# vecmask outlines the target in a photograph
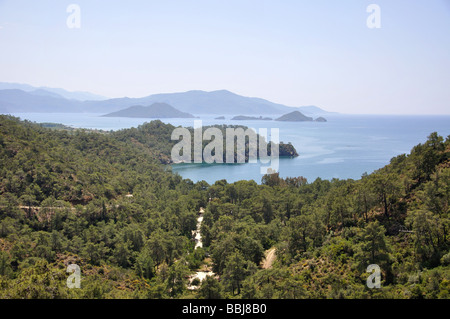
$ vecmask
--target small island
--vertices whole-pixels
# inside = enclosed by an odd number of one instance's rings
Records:
[[[319,117],[315,119],[315,122],[327,122],[327,120],[326,119],[322,117]]]
[[[117,117],[140,118],[194,118],[193,114],[183,112],[178,110],[170,105],[166,103],[155,103],[149,106],[142,106],[140,105],[132,106],[122,110],[103,115],[103,117]]]
[[[270,120],[268,121],[272,120],[272,118],[266,117],[263,118],[262,116],[257,117],[249,116],[240,115],[232,118],[231,120]]]
[[[313,118],[311,117],[306,116],[302,113],[298,111],[294,111],[280,117],[275,120],[278,121],[290,121],[294,122],[307,121],[313,121]]]
[[[293,145],[289,142],[288,144],[281,142],[279,144],[279,156],[282,157],[288,157],[292,158],[294,157],[298,157],[299,155],[297,151]]]
[[[215,120],[225,120],[225,117],[223,116],[218,116],[220,117],[216,117]]]

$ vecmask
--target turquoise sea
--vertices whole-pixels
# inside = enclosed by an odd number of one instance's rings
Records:
[[[304,176],[311,182],[317,178],[328,179],[336,178],[343,179],[359,179],[364,172],[370,173],[388,164],[391,158],[403,153],[409,153],[413,146],[425,142],[429,133],[436,132],[446,138],[450,133],[450,116],[363,115],[324,114],[328,121],[324,123],[314,122],[282,122],[258,120],[254,121],[231,121],[228,115],[225,120],[215,120],[212,115],[199,116],[203,125],[225,124],[243,125],[257,129],[264,128],[279,128],[280,141],[293,143],[300,156],[296,158],[280,158],[279,172],[282,177]],[[259,168],[268,164],[258,163],[254,164],[180,164],[172,165],[172,169],[183,177],[195,181],[204,180],[211,184],[218,180],[225,179],[229,182],[252,179],[260,184],[262,176]],[[149,121],[148,119],[99,117],[102,114],[64,113],[18,113],[11,115],[37,122],[49,122],[60,123],[74,127],[107,130],[115,130],[134,127]],[[176,126],[194,126],[194,119],[161,119],[166,123],[170,123]]]

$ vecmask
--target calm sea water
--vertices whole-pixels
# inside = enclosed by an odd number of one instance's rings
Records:
[[[200,116],[203,125],[224,124],[245,125],[256,129],[265,128],[279,128],[280,140],[284,142],[292,142],[300,155],[296,158],[280,158],[279,172],[282,177],[304,176],[311,182],[317,178],[328,179],[336,178],[343,179],[359,179],[364,172],[370,173],[388,164],[391,158],[403,153],[409,153],[412,147],[425,141],[430,133],[437,132],[445,138],[450,134],[450,116],[412,116],[346,115],[331,114],[325,116],[329,122],[324,123],[312,122],[241,121],[231,121],[229,115],[226,120],[215,120],[213,116]],[[182,164],[172,165],[172,169],[183,177],[195,181],[204,180],[211,184],[218,180],[225,179],[230,182],[241,180],[254,180],[260,184],[262,176],[259,168],[267,164],[257,163],[253,164]],[[36,122],[55,122],[79,128],[113,130],[134,127],[149,121],[148,119],[121,118],[101,117],[97,114],[37,113],[18,113],[13,115]],[[163,122],[175,125],[194,126],[194,119],[162,119]]]

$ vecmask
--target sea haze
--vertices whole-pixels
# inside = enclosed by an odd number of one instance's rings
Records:
[[[303,176],[312,182],[317,178],[328,179],[336,178],[343,179],[359,179],[364,172],[370,173],[388,164],[391,158],[404,153],[409,153],[413,146],[426,141],[428,135],[435,131],[444,138],[450,135],[450,116],[396,116],[327,114],[327,123],[309,122],[283,122],[258,120],[250,121],[230,121],[231,116],[225,116],[225,120],[217,120],[211,115],[198,115],[204,125],[223,124],[243,125],[257,129],[262,128],[279,128],[281,141],[293,143],[300,156],[296,158],[281,158],[279,172],[282,177]],[[183,177],[194,181],[204,180],[211,184],[218,180],[225,179],[229,182],[254,179],[259,184],[261,180],[260,167],[267,164],[182,164],[172,165],[172,169]],[[53,122],[79,128],[114,130],[135,127],[150,119],[101,117],[102,114],[62,113],[15,113],[14,116],[37,122]],[[160,119],[166,123],[184,126],[193,126],[196,119]]]

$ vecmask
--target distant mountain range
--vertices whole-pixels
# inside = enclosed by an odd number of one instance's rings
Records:
[[[0,82],[0,90],[16,89],[31,93],[31,94],[49,96],[57,97],[61,98],[70,99],[81,101],[85,101],[89,100],[93,101],[100,100],[105,100],[109,98],[88,92],[78,91],[71,92],[60,88],[36,87],[26,84],[12,83],[4,82]]]
[[[105,117],[119,117],[142,118],[195,118],[192,114],[180,111],[171,106],[166,103],[155,103],[149,106],[139,106],[141,105],[134,106],[118,111],[103,115]]]
[[[140,98],[127,98],[101,99],[102,97],[85,92],[69,92],[62,89],[37,88],[24,84],[0,83],[0,113],[41,112],[78,112],[108,114],[119,111],[132,106],[147,106],[157,103],[165,103],[175,108],[179,111],[196,115],[203,114],[233,115],[240,114],[251,116],[264,114],[280,115],[297,110],[309,115],[327,114],[327,112],[315,106],[291,107],[258,98],[241,96],[225,90],[208,92],[202,91],[191,91],[179,93],[156,94]]]
[[[38,91],[36,94],[18,89],[7,89],[5,90],[0,90],[0,112],[4,113],[11,112],[11,113],[18,112],[76,112],[80,109],[80,105],[84,102],[66,99],[60,96],[54,96],[52,93],[44,94],[43,90]]]

